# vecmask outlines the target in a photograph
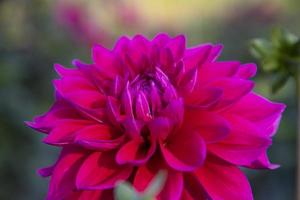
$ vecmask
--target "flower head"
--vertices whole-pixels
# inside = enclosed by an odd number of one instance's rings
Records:
[[[35,118],[33,122],[27,123],[30,127],[47,134],[43,142],[63,148],[61,154],[54,166],[40,170],[41,176],[51,176],[48,199],[112,199],[112,189],[118,180],[130,181],[138,191],[143,191],[159,170],[167,171],[167,179],[164,187],[157,198],[163,200],[194,199],[252,199],[252,192],[249,184],[239,167],[274,169],[278,166],[269,162],[266,151],[277,128],[284,108],[283,104],[270,102],[252,91],[254,84],[250,79],[256,72],[256,66],[252,64],[242,64],[237,61],[216,61],[222,49],[222,45],[204,44],[187,49],[185,37],[181,35],[172,38],[166,34],[159,34],[151,41],[140,35],[131,38],[121,37],[111,51],[99,45],[94,46],[92,52],[93,64],[86,64],[78,60],[73,61],[75,68],[71,70],[55,64],[56,71],[61,77],[53,82],[56,93],[55,103],[47,113]]]

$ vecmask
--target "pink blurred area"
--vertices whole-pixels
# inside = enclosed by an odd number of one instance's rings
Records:
[[[54,18],[57,23],[66,31],[72,36],[74,40],[83,43],[91,44],[95,42],[100,42],[108,45],[111,40],[109,31],[104,29],[101,25],[98,24],[90,18],[85,8],[79,4],[74,3],[65,1],[63,0],[59,0],[54,7]]]
[[[75,1],[57,0],[54,6],[54,19],[56,23],[60,26],[76,41],[86,44],[90,45],[94,43],[101,43],[107,46],[111,46],[114,38],[116,34],[116,30],[112,27],[107,27],[107,25],[103,25],[103,20],[96,17],[93,14],[89,13],[89,10],[86,5],[82,2]],[[98,11],[101,12],[107,7],[111,9],[110,18],[113,19],[118,29],[135,29],[139,27],[141,20],[139,20],[139,15],[136,8],[133,4],[129,4],[122,1],[112,0],[114,1],[102,1],[104,6]]]
[[[283,10],[282,5],[275,1],[271,0],[252,3],[248,2],[246,6],[241,6],[241,1],[233,0],[229,2],[223,7],[218,6],[219,0],[213,3],[189,0],[187,2],[179,0],[176,4],[170,1],[159,2],[158,0],[146,0],[142,2],[134,0],[91,0],[87,1],[79,0],[56,0],[53,4],[53,12],[55,23],[62,27],[66,33],[72,37],[74,41],[90,45],[94,43],[100,43],[106,46],[112,46],[115,39],[119,37],[120,33],[131,35],[137,33],[142,33],[148,35],[152,35],[158,32],[167,32],[175,34],[183,33],[187,30],[194,29],[203,29],[207,26],[206,21],[217,21],[222,20],[229,25],[244,23],[245,19],[249,23],[255,22],[266,23],[276,23],[282,14]],[[217,26],[212,24],[211,27]]]

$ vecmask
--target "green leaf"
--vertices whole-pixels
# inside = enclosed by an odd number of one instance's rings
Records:
[[[299,57],[300,57],[300,37],[294,44],[292,48],[294,49],[292,49],[295,55]]]
[[[270,51],[271,47],[269,42],[263,39],[255,39],[251,41],[250,46],[250,51],[254,57],[258,59],[262,59],[268,55]]]
[[[128,183],[126,182],[120,182],[116,187],[114,192],[115,198],[117,200],[139,200],[138,195],[134,188]]]
[[[289,74],[287,73],[280,73],[274,80],[272,84],[272,85],[271,89],[273,94],[277,93],[281,88],[285,85],[289,78]]]
[[[262,70],[270,74],[275,78],[272,83],[272,93],[275,93],[283,87],[286,83],[289,77],[294,77],[298,76],[298,69],[300,66],[300,38],[291,33],[280,28],[277,28],[272,31],[270,42],[263,39],[255,39],[251,44],[250,50],[254,57],[258,59],[262,66]]]
[[[271,58],[265,59],[262,63],[262,67],[265,72],[273,72],[277,70],[278,68],[278,63],[273,57],[269,57]]]
[[[272,30],[271,37],[271,41],[272,45],[276,48],[279,48],[282,44],[284,36],[284,34],[283,29],[279,28],[275,28]]]
[[[130,184],[126,182],[122,182],[118,184],[117,185],[114,191],[114,195],[116,200],[155,200],[156,196],[159,194],[163,187],[165,183],[167,174],[165,171],[159,171],[158,173],[149,184],[149,185],[145,190],[143,193],[136,192],[136,191]]]
[[[295,44],[299,39],[297,36],[287,31],[283,30],[283,36],[286,43],[291,46]]]

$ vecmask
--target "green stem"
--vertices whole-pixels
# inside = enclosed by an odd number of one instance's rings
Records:
[[[297,125],[297,149],[296,156],[297,154],[296,161],[298,162],[297,165],[297,187],[296,185],[297,199],[299,199],[300,200],[300,158],[299,160],[300,156],[300,65],[297,70],[298,70],[296,76],[295,75],[296,85],[296,98],[298,110]]]

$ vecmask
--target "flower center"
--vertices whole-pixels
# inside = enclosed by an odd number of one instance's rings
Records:
[[[108,116],[110,121],[114,124],[119,124],[127,136],[134,138],[140,135],[144,141],[143,148],[148,149],[153,138],[166,138],[170,133],[181,125],[183,114],[183,101],[178,95],[176,90],[166,74],[159,68],[153,68],[145,72],[138,75],[132,80],[126,82],[117,98],[109,98],[108,107]]]
[[[178,98],[177,92],[167,76],[161,69],[156,68],[144,73],[137,76],[130,84],[130,89],[133,95],[136,100],[135,102],[139,104],[140,103],[149,104],[150,114],[153,116],[157,114],[160,110],[169,104],[169,102],[177,98]],[[139,102],[143,100],[145,102]]]

